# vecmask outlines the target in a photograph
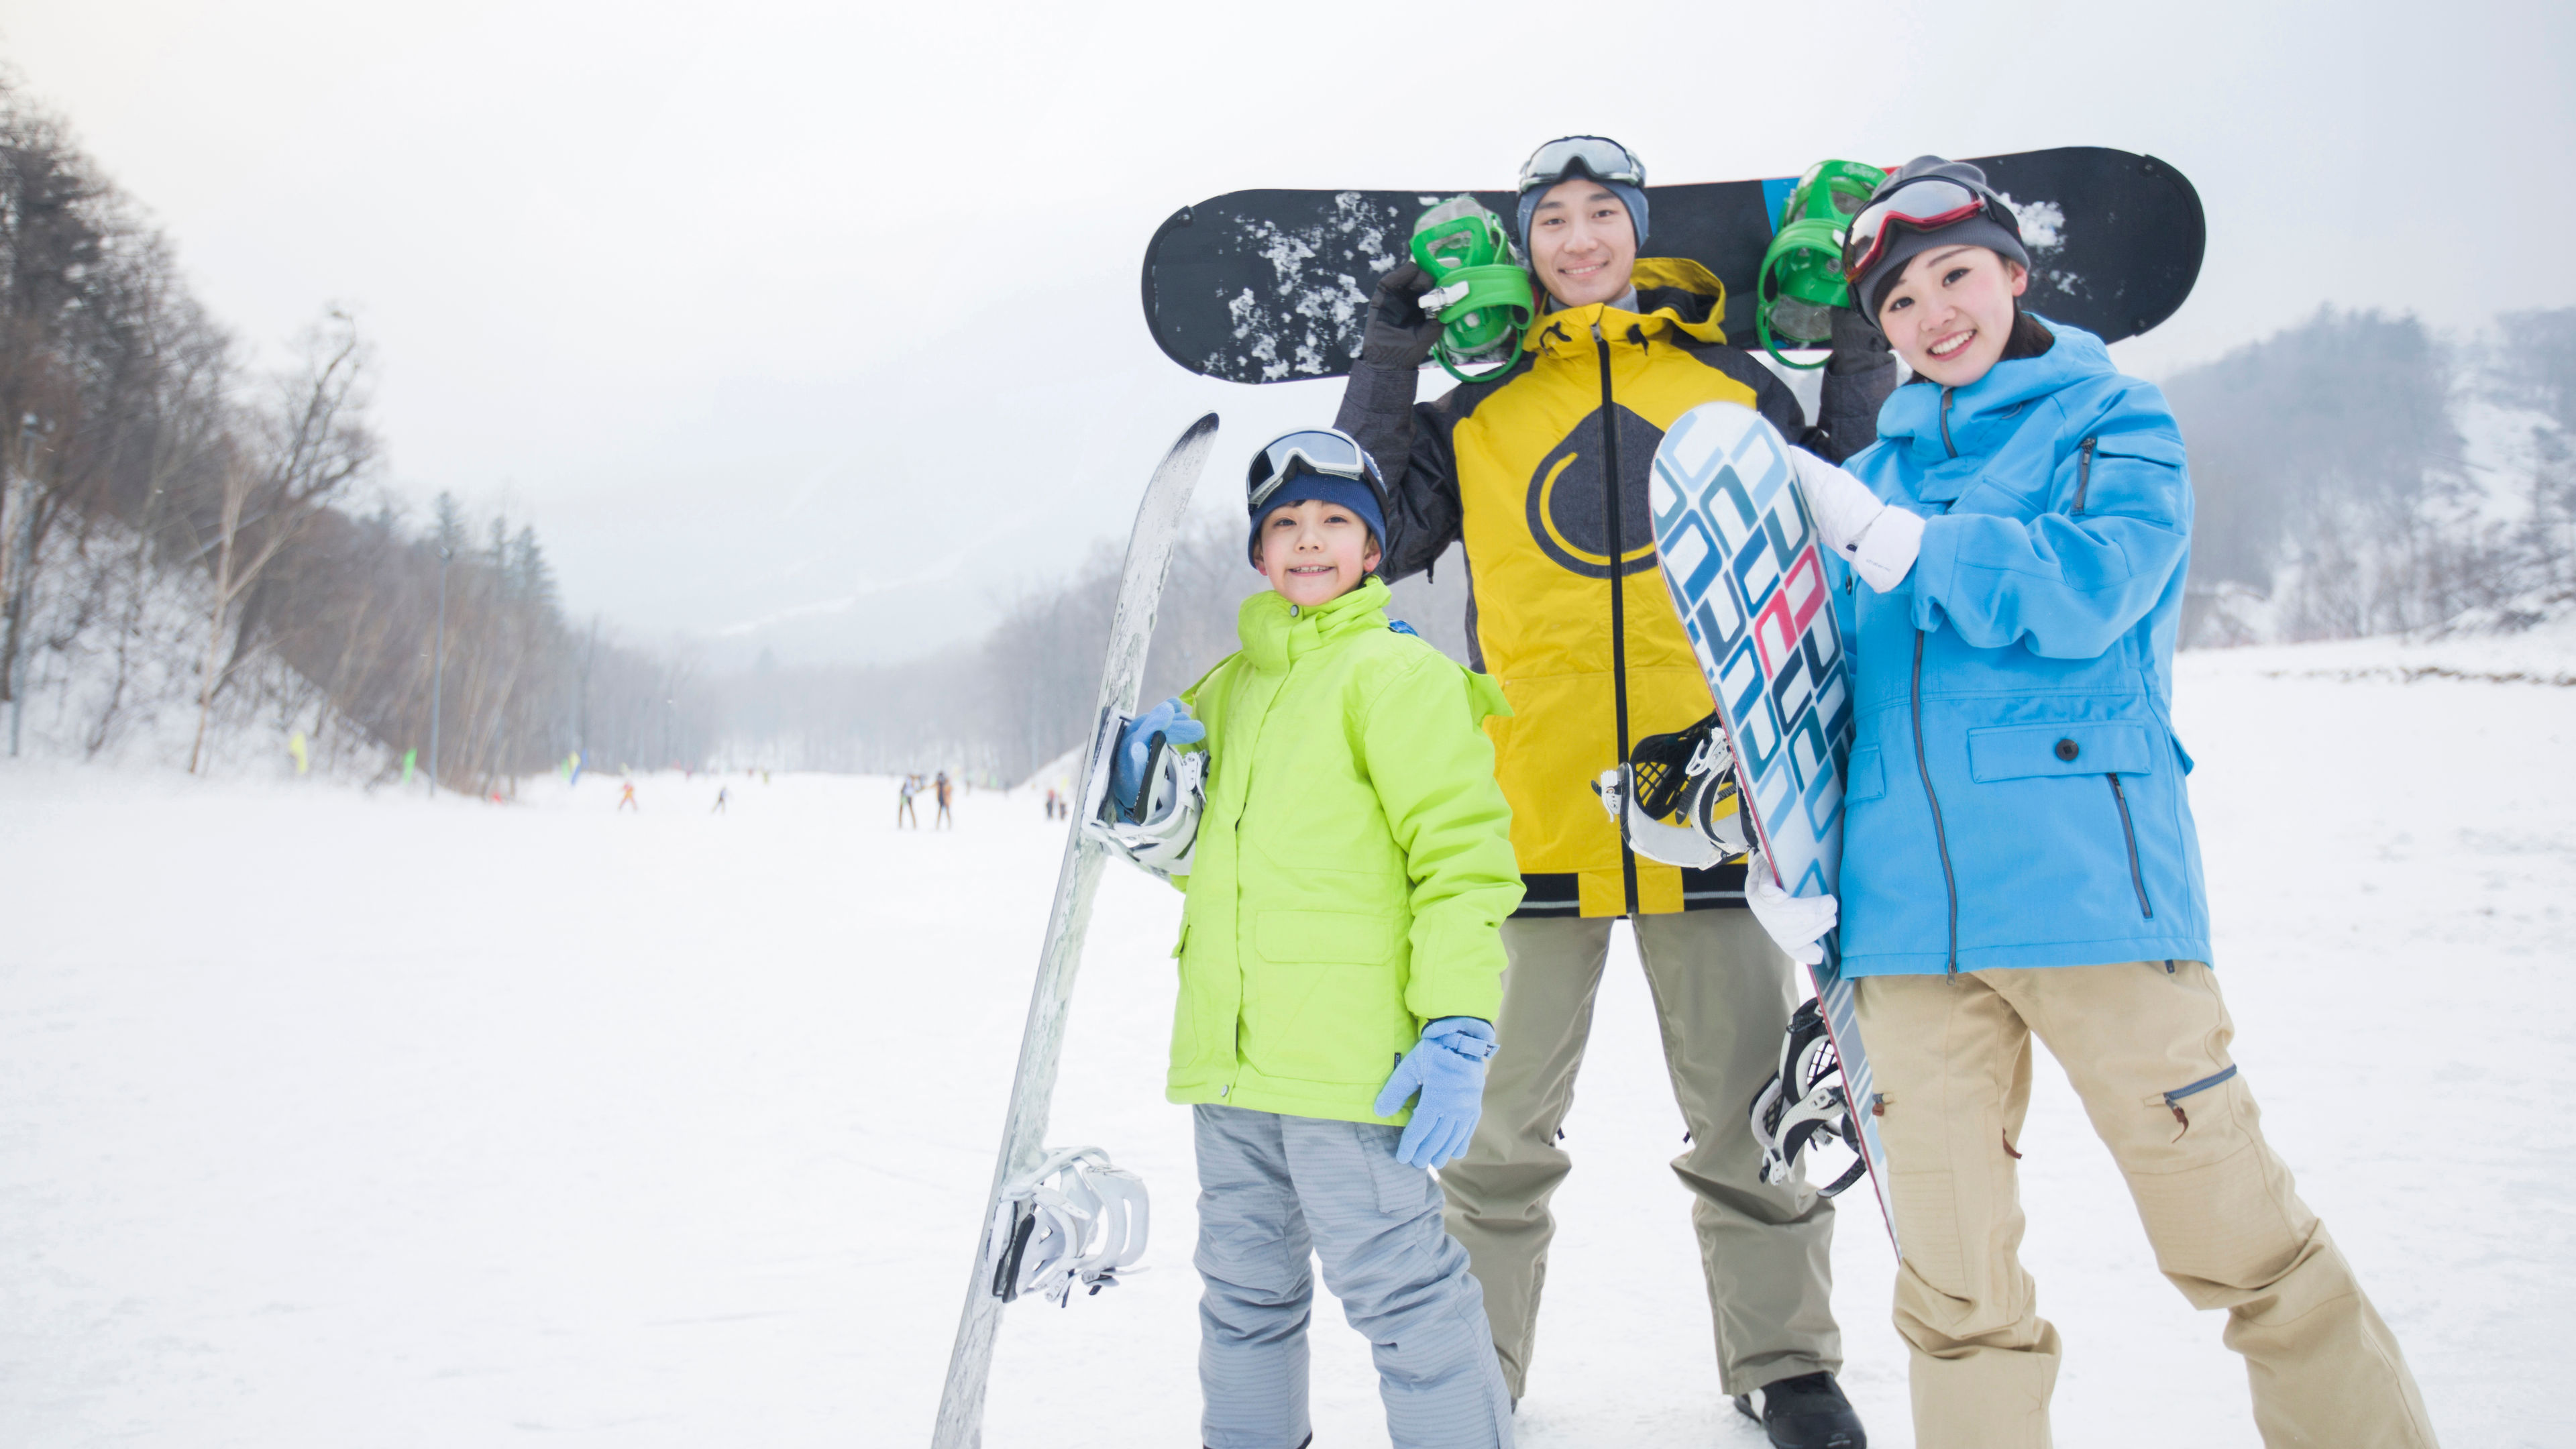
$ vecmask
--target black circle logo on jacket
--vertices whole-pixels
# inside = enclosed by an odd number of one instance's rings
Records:
[[[1525,513],[1532,536],[1549,558],[1570,572],[1596,579],[1610,578],[1609,526],[1602,477],[1602,440],[1598,408],[1574,427],[1539,463],[1529,483]],[[1656,561],[1647,479],[1663,431],[1624,407],[1615,408],[1622,489],[1620,499],[1621,573],[1635,574],[1655,569]]]

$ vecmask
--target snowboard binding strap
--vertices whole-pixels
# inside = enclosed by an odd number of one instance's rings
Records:
[[[1204,798],[1204,780],[1208,757],[1204,750],[1186,750],[1170,745],[1159,731],[1148,741],[1148,759],[1134,809],[1121,808],[1111,793],[1112,760],[1132,717],[1115,710],[1104,710],[1086,775],[1081,830],[1145,870],[1165,880],[1188,874],[1194,857],[1195,837]]]
[[[1761,1180],[1771,1187],[1794,1181],[1800,1154],[1820,1140],[1839,1141],[1854,1151],[1855,1159],[1833,1182],[1819,1191],[1832,1198],[1860,1180],[1867,1168],[1857,1125],[1840,1079],[1840,1065],[1817,999],[1809,998],[1793,1015],[1784,1035],[1779,1068],[1757,1093],[1749,1112],[1751,1130],[1762,1151]]]
[[[1604,773],[1593,785],[1629,849],[1654,861],[1704,870],[1749,850],[1732,754],[1717,715],[1712,714],[1681,731],[1647,737],[1632,746],[1627,763]]]
[[[1144,1254],[1151,1218],[1146,1190],[1137,1175],[1115,1167],[1101,1148],[1085,1147],[1056,1150],[1030,1171],[1006,1185],[987,1238],[991,1293],[1006,1303],[1036,1292],[1064,1306],[1077,1286],[1094,1294],[1118,1281],[1118,1275]]]

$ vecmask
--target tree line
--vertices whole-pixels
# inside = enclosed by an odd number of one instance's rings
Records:
[[[1003,605],[999,619],[976,644],[921,660],[887,665],[782,667],[770,662],[715,682],[722,712],[727,763],[775,762],[779,767],[893,773],[952,768],[1015,783],[1076,745],[1088,729],[1123,566],[1121,545],[1103,541],[1070,578],[1030,587]],[[1142,699],[1153,701],[1177,692],[1236,647],[1235,618],[1241,599],[1267,586],[1247,563],[1242,525],[1208,521],[1184,532],[1175,549],[1144,674]],[[1424,636],[1464,658],[1464,584],[1452,560],[1437,570],[1437,583],[1411,579],[1398,587],[1396,612],[1414,621]]]
[[[594,767],[726,764],[853,771],[955,768],[1017,781],[1084,738],[1122,560],[1106,543],[1072,577],[1023,591],[974,646],[899,665],[774,665],[712,679],[684,652],[648,653],[569,619],[534,530],[468,516],[445,494],[419,519],[377,486],[384,451],[368,414],[374,357],[353,317],[325,308],[282,369],[261,370],[190,292],[168,245],[53,117],[0,76],[0,722],[8,741],[86,756],[146,750],[204,773],[301,735],[310,758],[375,776],[395,773],[408,753],[452,787],[484,793],[583,751]],[[2413,317],[2331,310],[2164,383],[2189,445],[2197,502],[2187,646],[2351,637],[2474,617],[2507,628],[2576,604],[2576,309],[2514,314],[2471,342],[2446,343]],[[1239,524],[1208,523],[1181,541],[1148,668],[1145,698],[1173,693],[1234,647],[1235,604],[1262,585],[1244,564]],[[1465,657],[1466,569],[1454,551],[1430,579],[1399,584],[1396,612],[1453,655]]]
[[[2490,627],[2512,627],[2576,606],[2576,309],[2508,315],[2486,337],[2447,345],[2414,317],[2329,311],[2164,383],[2186,438],[2197,504],[2183,643],[2188,647],[2343,638],[2424,627],[2482,612]],[[728,752],[796,767],[894,772],[953,765],[1015,781],[1083,741],[1117,587],[1120,556],[1106,543],[1070,578],[1023,592],[975,647],[901,665],[764,668],[718,680]],[[1240,527],[1211,523],[1181,540],[1141,696],[1153,701],[1179,690],[1235,647],[1235,604],[1262,585],[1245,565]],[[1466,659],[1467,595],[1463,558],[1454,548],[1428,579],[1399,583],[1394,611],[1455,658]],[[2472,424],[2490,456],[2472,457]]]
[[[2576,599],[2576,308],[2509,314],[2482,337],[2447,345],[2414,317],[2324,310],[2300,325],[2179,374],[2163,384],[2187,442],[2197,507],[2185,644],[2219,645],[2349,638],[2425,628],[2477,614],[2495,628],[2535,622]]]
[[[85,757],[145,750],[202,773],[300,734],[308,759],[390,775],[408,754],[448,785],[482,794],[584,749],[596,764],[695,763],[716,737],[713,700],[691,663],[632,650],[567,620],[536,534],[498,518],[473,521],[445,494],[420,522],[376,486],[384,452],[368,415],[374,356],[351,314],[326,308],[283,368],[263,371],[191,293],[168,244],[53,116],[0,76],[0,704],[13,754],[28,743]]]

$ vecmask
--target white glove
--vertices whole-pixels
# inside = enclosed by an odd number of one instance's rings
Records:
[[[1919,551],[1925,520],[1910,511],[1883,502],[1851,473],[1802,449],[1792,447],[1789,454],[1803,496],[1828,547],[1845,558],[1877,593],[1893,592],[1910,570]]]
[[[1830,894],[1809,897],[1789,895],[1778,883],[1766,858],[1757,851],[1747,859],[1746,899],[1749,909],[1779,947],[1799,964],[1813,966],[1823,962],[1820,938],[1835,926],[1838,916],[1838,899]]]

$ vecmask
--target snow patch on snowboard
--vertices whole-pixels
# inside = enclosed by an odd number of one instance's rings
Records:
[[[1390,236],[1410,237],[1405,218],[1395,209],[1373,203],[1364,191],[1336,192],[1331,215],[1311,225],[1289,227],[1267,218],[1241,217],[1246,249],[1269,263],[1274,281],[1269,298],[1248,287],[1227,301],[1232,337],[1242,346],[1235,360],[1259,362],[1262,381],[1338,375],[1358,356],[1366,309],[1377,276],[1394,267],[1401,242],[1391,251]],[[1208,357],[1212,370],[1227,360],[1221,351]]]

